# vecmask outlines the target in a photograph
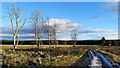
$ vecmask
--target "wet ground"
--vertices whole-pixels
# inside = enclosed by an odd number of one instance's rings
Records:
[[[100,68],[102,68],[102,63],[101,59],[97,56],[92,53],[94,52],[91,52],[91,53],[93,57],[93,59],[91,61],[91,66],[90,64],[91,67],[98,66]]]
[[[95,67],[100,68],[113,68],[112,65],[104,56],[97,52],[93,49],[91,50],[90,50],[77,62],[72,65],[73,66],[81,67],[88,68],[97,68]]]

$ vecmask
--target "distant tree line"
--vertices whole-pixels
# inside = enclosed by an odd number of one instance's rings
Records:
[[[94,45],[107,46],[119,46],[120,44],[120,40],[105,40],[104,44],[102,40],[77,40],[76,43],[76,45]],[[73,41],[71,40],[65,41],[67,40],[57,40],[59,45],[73,45]],[[28,41],[19,41],[19,45],[33,45],[37,42],[35,40],[32,40]],[[9,45],[11,44],[12,46],[13,42],[14,41],[7,40],[3,40],[1,41],[0,42],[2,45],[10,44]],[[49,40],[42,40],[41,43],[42,41],[42,45],[49,45]],[[51,42],[51,44],[52,44],[52,43]]]

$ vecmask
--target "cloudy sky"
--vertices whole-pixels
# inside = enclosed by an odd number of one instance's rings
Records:
[[[77,39],[80,40],[99,40],[103,37],[105,37],[107,39],[118,39],[118,3],[116,2],[17,2],[13,3],[17,6],[20,6],[22,10],[27,12],[27,18],[28,20],[30,16],[32,12],[32,11],[38,8],[40,8],[41,11],[44,16],[49,16],[50,20],[50,24],[53,25],[54,21],[56,21],[57,27],[57,39],[60,40],[71,40],[71,30],[75,28],[77,28],[78,33],[77,34]],[[0,33],[1,39],[9,40],[12,40],[13,36],[10,20],[7,16],[6,11],[7,11],[6,8],[10,3],[8,2],[2,2],[2,24],[0,27],[0,28],[2,31],[1,35]],[[28,21],[22,29],[20,35],[20,40],[29,40],[34,39],[33,29],[31,25]]]

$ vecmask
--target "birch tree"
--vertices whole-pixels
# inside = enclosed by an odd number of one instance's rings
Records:
[[[54,42],[55,48],[57,47],[57,43],[56,34],[56,22],[54,22],[53,31]]]
[[[47,32],[49,44],[49,48],[51,48],[50,41],[50,29],[49,18],[48,19],[47,28]]]
[[[52,24],[50,25],[49,26],[49,35],[50,39],[49,37],[50,42],[48,43],[51,43],[53,46],[54,44],[56,49],[57,40],[56,39],[56,22],[54,22],[52,26]]]
[[[56,23],[55,21],[52,26],[52,23],[50,26],[49,18],[46,24],[46,28],[47,26],[46,30],[47,38],[49,42],[49,47],[51,47],[51,43],[53,45],[55,45],[55,48],[57,43],[56,36]]]
[[[38,49],[41,44],[42,37],[42,33],[45,21],[45,19],[42,15],[40,9],[36,9],[32,14],[31,18],[30,16],[30,21],[29,22],[31,23],[34,30],[34,32],[37,48],[38,46]],[[38,41],[39,39],[39,43]]]
[[[73,44],[74,48],[75,47],[77,38],[77,29],[73,29],[71,32],[71,37]]]
[[[13,40],[14,40],[14,50],[16,48],[16,37],[17,37],[17,46],[19,42],[19,33],[20,33],[20,31],[25,24],[26,23],[26,13],[25,13],[25,17],[22,16],[22,9],[20,9],[19,7],[15,7],[15,5],[14,4],[11,4],[7,9],[8,12],[7,12],[9,16],[10,19],[11,25],[12,26],[12,32],[13,32]],[[20,17],[22,17],[21,19]],[[23,19],[23,18],[25,18]],[[23,21],[24,20],[24,21]]]

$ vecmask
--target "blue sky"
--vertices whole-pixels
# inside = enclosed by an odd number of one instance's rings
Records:
[[[119,0],[0,0],[3,2],[119,2]]]
[[[68,33],[69,29],[71,29],[66,27],[73,26],[73,24],[81,25],[80,26],[80,27],[78,35],[78,40],[82,40],[97,39],[97,40],[102,39],[100,38],[104,36],[108,39],[117,39],[118,31],[117,33],[118,27],[118,12],[117,7],[118,9],[118,3],[116,2],[112,3],[114,2],[16,2],[14,3],[16,6],[20,6],[23,11],[27,10],[27,17],[29,18],[31,14],[31,12],[38,8],[40,8],[43,15],[44,14],[45,16],[49,16],[51,20],[51,24],[53,20],[57,20],[57,23],[61,24],[67,28],[62,29],[58,28],[58,31],[64,30],[66,30],[61,33],[58,33],[58,39],[66,40],[70,40],[70,33]],[[7,36],[11,37],[9,36],[13,33],[10,34],[10,33],[11,32],[7,33],[8,31],[5,32],[5,29],[7,29],[11,28],[10,20],[6,17],[4,17],[8,15],[4,12],[8,11],[6,10],[6,6],[9,5],[9,2],[2,2],[2,23],[1,27],[3,31],[2,35],[3,39],[7,39]],[[28,26],[30,27],[30,25],[28,22],[24,27]],[[28,38],[24,37],[26,38],[20,38],[23,39],[23,40]],[[66,24],[69,23],[69,26]],[[25,28],[21,29],[24,31],[24,29]],[[34,39],[34,36],[33,38],[30,39]],[[60,26],[59,24],[58,27]],[[67,37],[66,35],[67,32]],[[23,31],[23,35],[24,33]],[[21,35],[22,36],[22,32]],[[32,34],[31,36],[33,36]],[[63,36],[64,34],[64,38]],[[6,27],[7,26],[9,27]]]

